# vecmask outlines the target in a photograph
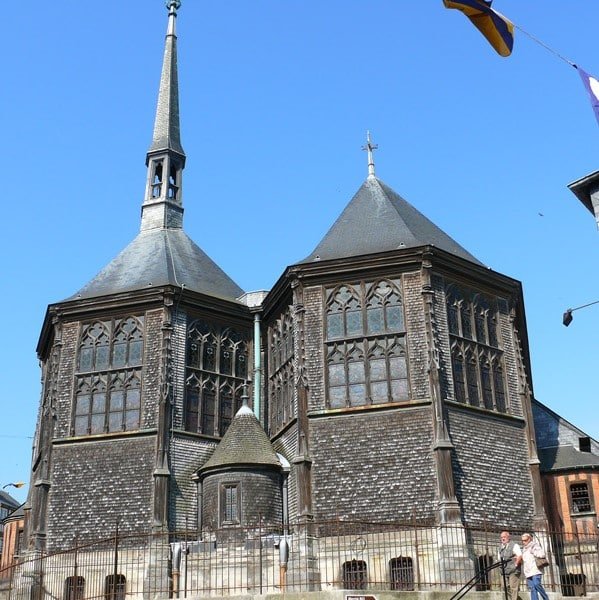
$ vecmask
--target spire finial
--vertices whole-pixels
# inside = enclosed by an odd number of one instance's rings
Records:
[[[166,6],[169,12],[168,14],[169,16],[167,35],[175,35],[175,24],[177,15],[177,11],[181,5],[181,0],[166,0]]]
[[[367,131],[367,143],[361,149],[367,151],[368,161],[368,177],[371,178],[375,177],[375,169],[373,151],[378,149],[378,144],[374,144],[372,143],[370,131]]]

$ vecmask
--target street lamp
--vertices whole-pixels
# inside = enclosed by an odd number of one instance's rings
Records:
[[[593,302],[574,308],[570,308],[566,310],[563,314],[563,325],[567,327],[569,326],[573,319],[572,312],[592,305],[599,303],[599,300]]]
[[[4,489],[8,487],[12,487],[19,488],[23,487],[25,484],[25,482],[18,481],[20,482],[12,482],[7,484],[2,487],[2,489]]]

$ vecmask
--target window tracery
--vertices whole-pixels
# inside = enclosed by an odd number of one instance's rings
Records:
[[[247,366],[248,350],[247,337],[232,328],[225,328],[199,320],[189,323],[187,337],[187,357],[185,409],[185,430],[212,436],[223,436],[230,424],[235,413],[241,405],[241,399],[247,380]]]
[[[447,316],[450,338],[454,391],[454,397],[457,402],[500,412],[507,412],[503,362],[503,353],[499,345],[497,326],[497,308],[494,301],[480,293],[460,289],[452,284],[446,291]]]
[[[77,366],[76,387],[72,430],[74,435],[90,435],[111,432],[136,430],[140,427],[141,413],[141,368],[143,360],[143,351],[144,321],[143,316],[136,317],[131,316],[126,318],[92,322],[83,326],[80,339]]]
[[[269,426],[271,432],[276,432],[286,425],[295,416],[294,407],[294,371],[293,367],[294,351],[293,324],[291,309],[289,306],[284,313],[268,329],[268,356],[269,366],[268,370],[269,406]]]
[[[327,291],[326,312],[326,351],[328,403],[331,408],[340,408],[403,401],[409,399],[409,393],[403,305],[400,290],[400,282],[383,279],[373,282],[360,282],[352,285],[344,284]]]

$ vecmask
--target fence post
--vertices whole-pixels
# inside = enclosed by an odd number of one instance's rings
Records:
[[[114,552],[113,575],[113,580],[112,585],[111,596],[112,600],[117,600],[117,589],[118,567],[118,556],[119,534],[119,522],[117,518],[115,525],[115,531]]]

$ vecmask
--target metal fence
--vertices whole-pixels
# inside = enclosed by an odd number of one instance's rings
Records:
[[[214,596],[340,589],[353,590],[456,590],[478,573],[477,590],[502,590],[501,569],[488,569],[497,559],[499,530],[491,528],[470,528],[418,523],[371,523],[340,520],[310,522],[295,526],[285,534],[280,530],[227,528],[214,531],[185,531],[131,535],[118,534],[118,527],[113,536],[53,553],[29,552],[0,574],[4,585],[14,600],[125,600],[130,598]],[[599,535],[568,532],[536,531],[551,563],[544,573],[544,586],[550,591],[558,591],[569,597],[599,590]]]

